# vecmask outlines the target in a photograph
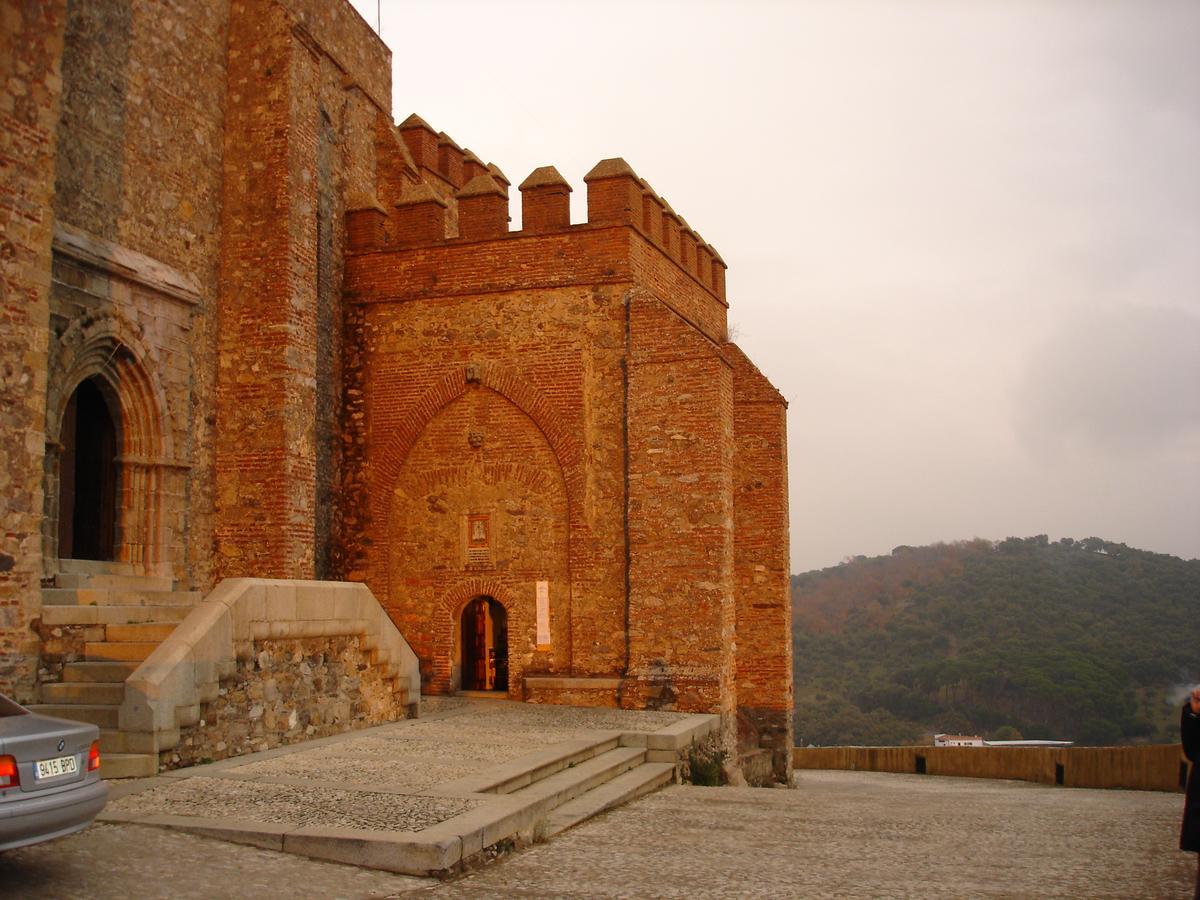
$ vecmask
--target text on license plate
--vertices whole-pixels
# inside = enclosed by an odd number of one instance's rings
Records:
[[[35,778],[42,779],[78,773],[78,761],[76,756],[72,755],[51,759],[36,761]]]

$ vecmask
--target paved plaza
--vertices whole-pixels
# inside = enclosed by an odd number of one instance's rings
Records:
[[[1163,793],[1056,788],[1016,782],[867,773],[808,771],[798,774],[796,790],[671,787],[592,820],[545,843],[506,857],[456,881],[442,882],[355,868],[144,826],[100,823],[78,836],[0,855],[0,895],[34,898],[227,898],[281,896],[300,898],[463,897],[928,897],[1110,897],[1189,898],[1196,859],[1175,849],[1181,796]]]

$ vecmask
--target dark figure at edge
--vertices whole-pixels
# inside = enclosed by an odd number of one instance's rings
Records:
[[[1181,737],[1184,754],[1191,763],[1185,798],[1185,807],[1181,829],[1180,846],[1182,850],[1200,853],[1200,777],[1198,773],[1200,758],[1200,685],[1192,689],[1189,700],[1184,704],[1181,714]],[[1193,900],[1200,900],[1200,857],[1198,857],[1197,879]]]

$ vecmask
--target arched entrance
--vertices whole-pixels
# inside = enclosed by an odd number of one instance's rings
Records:
[[[98,380],[91,377],[80,383],[68,401],[62,423],[61,436],[59,530],[59,557],[66,558],[113,561],[116,542],[117,499],[119,493],[119,468],[117,464],[118,422]]]
[[[463,610],[461,618],[461,636],[462,690],[508,692],[508,648],[507,613],[503,606],[491,596],[479,596],[470,601]]]

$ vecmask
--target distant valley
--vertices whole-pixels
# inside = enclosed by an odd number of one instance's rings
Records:
[[[1186,686],[1200,681],[1200,562],[1145,551],[1097,538],[1051,542],[1043,536],[896,548],[889,557],[857,557],[838,566],[792,576],[797,745],[920,743],[936,732],[958,732],[996,738],[1061,739],[1096,745],[1178,741],[1178,712]]]

